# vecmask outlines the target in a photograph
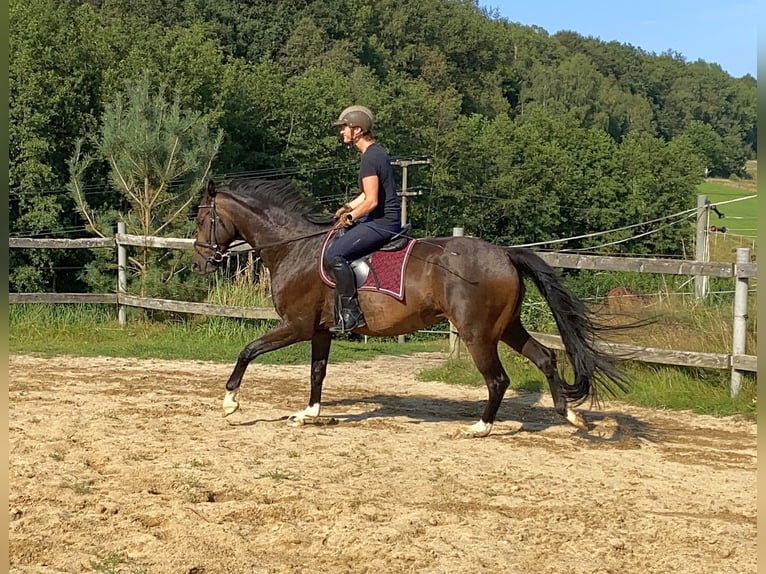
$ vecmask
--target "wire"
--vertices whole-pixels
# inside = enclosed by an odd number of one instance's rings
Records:
[[[619,240],[585,248],[579,248],[573,249],[570,251],[581,251],[597,249],[603,247],[619,244],[653,234],[672,226],[685,219],[689,219],[692,215],[688,215],[686,218],[672,222],[649,231],[643,233]]]
[[[625,230],[632,229],[673,218],[691,214],[697,211],[697,208],[691,208],[671,215],[665,216],[644,222],[613,229],[560,239],[515,245],[517,247],[529,247],[541,245],[545,245],[568,242],[573,240],[594,237]]]
[[[691,208],[666,216],[640,223],[609,230],[554,240],[538,242],[516,245],[516,247],[529,247],[543,245],[548,245],[568,242],[573,240],[594,237],[635,228],[670,219],[679,218],[675,221],[655,229],[623,239],[585,248],[572,249],[572,251],[585,251],[618,244],[653,234],[687,219],[691,218],[697,212],[698,208]],[[757,198],[757,195],[751,195],[721,202],[714,205],[720,205]]]
[[[747,200],[757,198],[757,193],[752,195],[739,197],[734,199],[728,200],[713,203],[709,204],[712,205],[718,206]]]

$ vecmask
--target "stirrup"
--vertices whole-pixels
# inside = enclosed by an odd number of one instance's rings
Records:
[[[366,322],[362,313],[357,313],[359,314],[345,313],[341,312],[339,319],[337,324],[329,329],[330,332],[335,333],[344,333],[354,331],[352,330],[366,326]]]

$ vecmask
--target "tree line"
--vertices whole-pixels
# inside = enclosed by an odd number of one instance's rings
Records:
[[[633,225],[694,207],[695,188],[704,175],[743,176],[745,161],[756,156],[756,80],[749,76],[734,79],[715,63],[686,61],[680,53],[648,53],[639,47],[587,37],[572,31],[555,33],[510,22],[468,0],[249,0],[10,0],[10,234],[18,236],[76,237],[113,233],[115,221],[124,220],[132,233],[190,236],[202,180],[247,176],[289,177],[330,211],[354,192],[358,157],[340,144],[331,123],[346,105],[363,102],[376,113],[376,135],[393,156],[429,156],[431,164],[409,169],[408,183],[425,191],[407,205],[416,235],[446,235],[455,226],[499,244],[531,243],[617,228],[600,253],[680,255],[690,235],[689,226],[669,226],[654,233],[637,233]],[[103,284],[108,255],[26,250],[11,252],[10,289],[19,291],[60,290]],[[154,257],[145,252],[131,261],[131,270],[152,290],[188,289],[192,283],[185,271],[184,254]],[[583,237],[566,244],[566,248],[596,248],[605,238]]]

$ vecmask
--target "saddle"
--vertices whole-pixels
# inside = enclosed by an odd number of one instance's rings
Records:
[[[400,301],[404,299],[404,272],[412,248],[417,240],[411,239],[408,235],[411,230],[411,224],[406,224],[401,230],[375,252],[355,260],[350,263],[358,290],[367,290],[379,292],[390,295]],[[335,282],[327,272],[322,263],[325,251],[340,230],[334,229],[328,233],[321,250],[319,260],[320,275],[323,282],[330,287],[335,288]]]
[[[410,240],[409,234],[411,230],[411,223],[408,223],[403,226],[399,232],[395,235],[385,244],[378,249],[378,251],[397,251],[405,247]]]

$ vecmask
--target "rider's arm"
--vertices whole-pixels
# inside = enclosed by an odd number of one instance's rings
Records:
[[[374,210],[378,203],[378,194],[379,182],[377,174],[362,178],[362,192],[353,200],[348,204],[352,208],[352,212],[353,219],[359,219]]]

